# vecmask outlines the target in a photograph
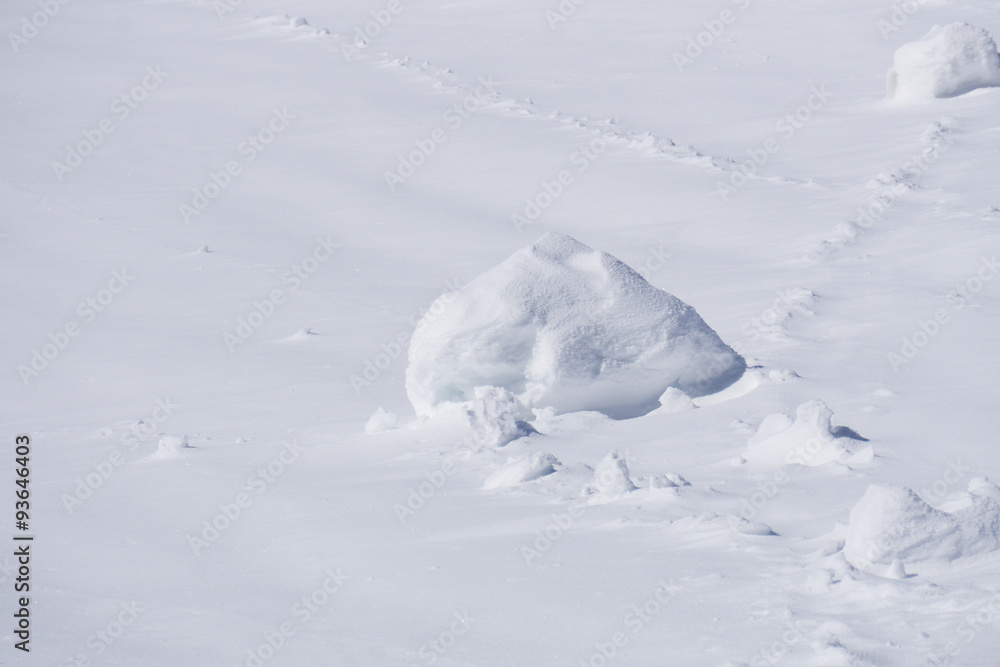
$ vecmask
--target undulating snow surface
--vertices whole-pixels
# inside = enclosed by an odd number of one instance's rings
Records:
[[[1000,653],[999,398],[1000,90],[997,86],[997,1],[796,0],[644,1],[8,0],[0,4],[0,277],[2,281],[0,530],[0,664],[143,667],[464,666],[907,667],[996,665]],[[16,436],[30,438],[28,519],[16,518]],[[21,575],[13,535],[33,535],[28,575]]]

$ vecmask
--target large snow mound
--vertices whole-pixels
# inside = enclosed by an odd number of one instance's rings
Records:
[[[862,569],[876,569],[898,562],[949,561],[997,549],[1000,544],[1000,504],[988,496],[970,493],[968,507],[951,513],[933,508],[909,488],[884,485],[871,485],[851,511],[845,538],[844,553],[849,562]]]
[[[1000,55],[993,37],[987,30],[965,23],[954,23],[943,27],[935,25],[929,33],[919,40],[905,44],[895,52],[893,63],[887,74],[887,98],[904,101],[922,101],[943,97],[952,97],[983,87],[1000,86]]]
[[[690,306],[645,281],[638,273],[611,255],[594,250],[566,235],[548,233],[532,246],[519,251],[457,292],[442,296],[418,324],[410,343],[405,390],[418,415],[432,415],[440,404],[470,401],[477,386],[492,386],[507,389],[528,408],[552,407],[559,413],[594,409],[619,418],[641,415],[659,406],[658,399],[669,386],[695,397],[717,392],[739,379],[746,367],[743,358],[729,348]]]

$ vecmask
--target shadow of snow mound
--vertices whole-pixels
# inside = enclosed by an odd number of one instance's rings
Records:
[[[443,404],[472,400],[475,388],[488,385],[508,390],[527,408],[553,407],[559,413],[587,410],[599,411],[615,418],[637,417],[659,407],[659,397],[671,386],[693,397],[716,393],[739,379],[745,370],[745,360],[727,346],[690,306],[645,281],[638,273],[612,256],[594,250],[565,235],[548,233],[532,246],[519,251],[460,290],[440,297],[417,326],[410,344],[406,383],[407,394],[418,415],[431,415]]]
[[[895,53],[892,66],[887,73],[887,99],[909,102],[917,102],[960,95],[978,88],[1000,86],[1000,55],[993,37],[984,29],[965,23],[954,23],[946,26],[935,26],[922,39],[902,45]]]

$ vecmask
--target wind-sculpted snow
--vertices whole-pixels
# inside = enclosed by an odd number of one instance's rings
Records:
[[[965,23],[955,23],[945,26],[935,26],[922,39],[902,45],[895,53],[892,65],[887,76],[887,98],[896,100],[914,102],[936,98],[957,96],[978,88],[1000,86],[1000,55],[993,37],[987,30]]]
[[[846,427],[833,427],[831,423],[833,412],[822,400],[815,400],[798,406],[794,420],[782,413],[772,414],[765,418],[755,434],[749,439],[746,457],[751,464],[762,467],[775,467],[787,464],[814,466],[837,462],[855,464],[870,463],[875,456],[870,446],[860,446],[861,437]]]
[[[732,384],[745,371],[744,359],[727,346],[690,306],[651,285],[628,266],[565,235],[548,233],[532,246],[520,251],[452,295],[437,317],[420,320],[410,344],[406,383],[407,395],[419,415],[431,415],[439,404],[470,401],[475,387],[489,385],[507,389],[529,408],[553,407],[559,412],[594,410],[616,417],[633,417],[659,407],[658,399],[668,387],[675,387],[694,397],[714,393]]]
[[[901,564],[933,560],[949,561],[997,549],[1000,545],[1000,504],[988,495],[982,495],[996,490],[995,485],[988,484],[988,489],[972,486],[967,506],[951,513],[934,508],[909,488],[884,485],[871,485],[851,511],[844,549],[845,555],[852,564],[862,569],[876,569],[895,564],[897,572]]]

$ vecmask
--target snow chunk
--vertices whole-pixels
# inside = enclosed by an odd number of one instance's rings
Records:
[[[398,424],[398,419],[397,415],[384,409],[380,406],[371,416],[366,424],[365,429],[365,434],[375,434],[384,432],[396,428]]]
[[[559,413],[593,409],[618,418],[638,416],[658,407],[658,399],[668,387],[675,387],[693,397],[719,392],[740,377],[746,367],[743,358],[727,346],[690,306],[646,282],[639,274],[612,256],[594,250],[565,235],[548,233],[532,246],[519,251],[460,290],[440,297],[418,324],[410,344],[405,390],[418,415],[432,415],[441,404],[469,401],[475,387],[487,385],[508,389],[527,408],[553,407]]]
[[[617,498],[633,491],[637,488],[630,479],[630,474],[625,459],[616,451],[612,451],[602,459],[595,469],[593,486],[597,493],[607,498]]]
[[[193,449],[188,443],[187,436],[162,436],[158,442],[158,447],[157,451],[145,458],[145,461],[167,460],[181,457],[185,454],[187,450]]]
[[[510,461],[487,479],[483,486],[484,489],[510,488],[535,479],[554,473],[556,465],[561,465],[557,458],[548,453],[535,453],[529,457]]]
[[[884,485],[872,485],[851,511],[849,524],[846,531],[844,553],[851,564],[862,569],[880,568],[884,571],[899,571],[901,566],[894,565],[895,560],[901,563],[933,560],[948,561],[997,549],[1000,545],[1000,504],[988,498],[976,497],[968,508],[949,513],[933,508],[909,488]]]
[[[986,477],[977,477],[970,480],[967,488],[970,494],[976,496],[990,499],[1000,504],[1000,486],[994,483]]]
[[[748,439],[747,462],[767,467],[776,467],[793,463],[811,466],[817,466],[833,462],[862,464],[872,462],[874,454],[870,447],[858,449],[857,441],[863,439],[847,427],[833,427],[831,423],[833,412],[822,400],[814,400],[799,406],[794,421],[787,415],[776,413],[765,418],[755,434]]]
[[[929,33],[919,40],[905,44],[895,52],[892,66],[887,73],[887,98],[913,102],[960,95],[981,87],[1000,86],[1000,55],[992,35],[985,29],[961,22],[943,26],[934,26]]]
[[[683,411],[696,408],[696,406],[690,397],[680,390],[674,387],[668,387],[659,399],[660,407],[655,412],[664,414]]]
[[[518,438],[537,432],[533,427],[520,419],[527,416],[527,410],[507,389],[490,386],[482,386],[473,388],[473,400],[468,403],[466,414],[475,432],[476,440],[484,445],[500,447]]]

